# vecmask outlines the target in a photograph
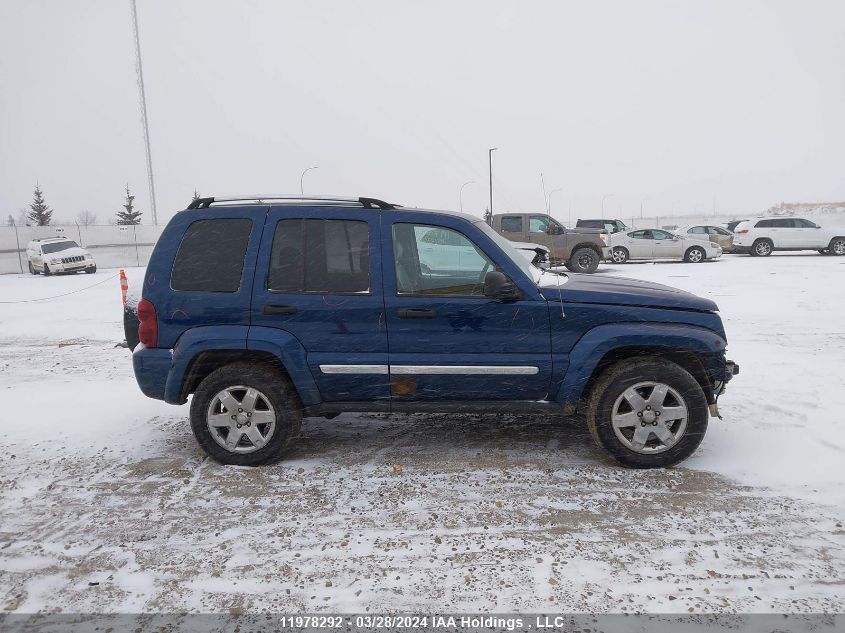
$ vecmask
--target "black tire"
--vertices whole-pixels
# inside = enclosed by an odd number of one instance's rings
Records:
[[[708,403],[700,385],[691,374],[677,364],[656,358],[641,358],[621,361],[609,368],[599,379],[590,393],[587,411],[587,420],[590,431],[597,444],[609,452],[621,465],[637,468],[651,468],[672,466],[689,457],[699,446],[707,429],[709,413]],[[624,443],[617,435],[613,427],[612,414],[617,401],[628,388],[649,381],[661,383],[678,393],[687,409],[686,428],[672,446],[659,452],[638,452]],[[655,434],[650,434],[646,444],[660,442]],[[642,428],[648,428],[641,422]],[[677,420],[678,429],[681,423]]]
[[[753,256],[767,257],[771,255],[773,250],[773,243],[767,239],[757,239],[752,245],[750,253]]]
[[[45,276],[49,276],[52,274],[47,264],[45,263],[43,266],[43,273]]]
[[[702,247],[694,246],[689,248],[686,252],[684,256],[684,261],[688,263],[700,263],[706,260],[706,253]]]
[[[838,236],[833,238],[830,243],[829,248],[828,254],[838,256],[845,256],[845,237]]]
[[[98,266],[94,265],[90,267],[85,269],[85,273],[87,274],[91,274],[96,273],[97,269],[97,267]]]
[[[623,264],[627,262],[629,258],[629,252],[623,247],[614,247],[611,252],[611,262],[618,264]]]
[[[575,250],[565,265],[570,271],[578,273],[594,273],[598,267],[601,256],[592,249],[588,247],[582,247]]]
[[[29,271],[32,275],[36,275],[39,274],[38,272],[33,266],[31,261],[28,262],[28,267]]]
[[[194,435],[201,448],[216,461],[227,465],[257,466],[272,463],[282,458],[285,451],[300,432],[302,413],[298,398],[288,378],[276,369],[266,364],[246,362],[235,362],[215,370],[202,381],[194,394],[190,410],[191,424]],[[242,386],[256,389],[266,398],[275,412],[275,427],[263,446],[251,452],[240,453],[226,449],[216,441],[207,423],[207,413],[216,395],[223,390],[234,386]]]

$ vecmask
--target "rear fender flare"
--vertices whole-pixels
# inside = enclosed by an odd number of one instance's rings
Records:
[[[596,327],[587,332],[570,351],[568,368],[562,384],[558,392],[556,400],[562,403],[576,403],[585,395],[584,390],[600,361],[608,353],[615,349],[634,346],[638,347],[653,348],[656,356],[661,356],[661,352],[680,350],[693,353],[703,358],[722,354],[726,347],[726,341],[713,331],[697,326],[660,323],[632,323],[630,324],[610,324]]]
[[[185,401],[182,395],[182,386],[188,369],[193,360],[201,353],[214,350],[247,350],[248,326],[202,326],[189,329],[180,336],[172,351],[173,361],[166,382],[164,400],[169,403],[180,404]]]

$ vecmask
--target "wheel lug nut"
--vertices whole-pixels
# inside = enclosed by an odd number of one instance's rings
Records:
[[[232,415],[231,418],[232,419],[236,419],[236,415]]]
[[[248,412],[247,415],[249,417],[251,417],[251,412]]]
[[[243,426],[239,423],[237,425],[238,430],[239,429]]]
[[[238,409],[239,412],[243,412],[243,409],[241,408]]]
[[[638,417],[642,417],[643,415],[643,413],[641,412],[639,412],[637,413]]]

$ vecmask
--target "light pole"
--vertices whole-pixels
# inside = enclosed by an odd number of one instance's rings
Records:
[[[548,195],[547,202],[547,214],[551,215],[551,203],[552,197],[554,193],[562,190],[562,188],[556,188],[551,191]]]
[[[498,147],[488,148],[489,183],[489,212],[491,219],[493,214],[493,190],[492,167],[492,152],[497,150]]]
[[[602,219],[604,219],[605,209],[605,200],[610,197],[614,197],[616,195],[611,193],[612,194],[606,194],[602,197],[601,202],[602,215]]]
[[[311,166],[302,171],[300,179],[300,185],[301,195],[305,195],[304,194],[303,182],[304,176],[308,171],[313,170],[318,168],[318,166]]]
[[[463,212],[463,208],[462,197],[464,188],[469,185],[477,182],[475,180],[471,180],[462,184],[460,188],[459,195],[459,201],[460,211]]]
[[[640,207],[640,215],[641,221],[643,218],[643,203],[648,200],[650,199],[646,197],[641,200]]]
[[[135,45],[137,82],[138,84],[141,115],[144,139],[150,201],[150,207],[152,215],[153,225],[157,225],[157,217],[156,200],[151,153],[149,127],[147,113],[139,36],[136,4],[135,0],[130,0],[130,6],[132,17],[134,41]]]

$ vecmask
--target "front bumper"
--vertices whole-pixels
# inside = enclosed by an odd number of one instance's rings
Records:
[[[83,270],[94,267],[95,264],[93,260],[84,260],[79,262],[66,263],[48,264],[52,272],[67,272]]]

